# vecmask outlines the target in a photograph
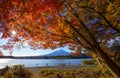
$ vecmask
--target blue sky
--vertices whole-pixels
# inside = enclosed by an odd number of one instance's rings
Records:
[[[69,52],[71,51],[67,48],[69,47],[58,48],[54,50],[48,49],[45,50],[43,49],[34,50],[29,48],[30,47],[25,47],[27,48],[14,49],[13,51],[13,55],[16,56],[20,56],[18,55],[25,56],[29,56],[42,55],[50,53],[60,49],[62,49],[68,52]]]
[[[22,48],[18,49],[20,48],[13,49],[13,54],[11,55],[16,56],[29,56],[42,55],[50,53],[60,49],[66,50],[64,51],[68,52],[72,52],[67,48],[69,47],[66,47],[58,48],[54,50],[49,49],[43,50],[45,49],[39,49],[35,50],[31,49],[28,47],[24,48]],[[1,49],[0,49],[3,53],[5,55],[9,55],[9,51]]]
[[[65,50],[66,52],[70,52],[72,51],[68,49],[70,48],[66,47],[68,46],[64,47],[58,48],[54,50],[48,49],[43,50],[45,49],[39,49],[35,50],[31,49],[27,44],[27,46],[23,48],[24,47],[18,48],[13,48],[13,54],[11,55],[16,56],[29,56],[42,55],[50,53],[55,51],[61,49]],[[4,45],[7,41],[7,39],[0,39],[0,45]],[[5,55],[9,55],[9,51],[7,50],[3,50],[1,47],[0,49],[3,53]]]
[[[13,54],[11,55],[16,56],[29,56],[42,55],[50,53],[55,51],[61,49],[65,50],[67,52],[71,52],[71,51],[67,46],[65,47],[58,48],[54,50],[49,49],[43,50],[45,49],[40,49],[34,50],[30,48],[28,44],[25,44],[25,47],[23,48],[24,47],[18,48],[17,47],[13,48]],[[5,45],[8,41],[8,39],[2,39],[1,37],[0,41],[0,45]],[[9,55],[9,51],[7,50],[3,50],[1,47],[0,49],[3,53],[3,54],[8,56]],[[12,34],[15,35],[16,34],[15,31],[12,31]],[[0,33],[0,38],[2,35],[2,33]]]

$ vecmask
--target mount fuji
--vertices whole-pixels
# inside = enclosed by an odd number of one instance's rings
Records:
[[[45,56],[67,56],[71,54],[61,49],[56,51],[55,51],[51,53],[44,55]]]

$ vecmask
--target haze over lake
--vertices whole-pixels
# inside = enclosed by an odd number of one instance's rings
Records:
[[[59,66],[59,64],[63,64],[63,63],[67,65],[76,65],[81,64],[82,60],[90,60],[88,59],[0,59],[0,68],[3,68],[8,65],[9,66],[11,66],[21,64],[26,66],[24,67],[28,67],[41,66]]]

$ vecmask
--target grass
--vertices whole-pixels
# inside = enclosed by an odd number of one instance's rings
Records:
[[[45,67],[37,67],[27,68],[22,65],[16,65],[12,67],[8,67],[8,65],[6,68],[0,69],[0,78],[114,78],[110,72],[106,69],[105,68],[103,69],[98,66],[93,64],[95,62],[91,61],[84,61],[82,65],[74,66],[68,66],[64,64],[59,64],[61,65],[54,67],[56,66],[52,67],[47,66]]]
[[[9,66],[8,68],[8,66],[2,69],[0,69],[0,78],[30,78],[32,75],[31,71],[30,71],[27,69],[22,65],[16,65],[10,68]]]
[[[33,77],[31,78],[57,78],[58,74],[59,75],[63,78],[114,78],[111,74],[107,69],[104,69],[104,70],[96,66],[97,67],[86,66],[84,66],[78,69],[71,68],[67,69],[69,68],[64,69],[56,68],[57,67],[50,68],[46,67],[48,68],[43,68],[38,71],[37,73],[33,74]]]

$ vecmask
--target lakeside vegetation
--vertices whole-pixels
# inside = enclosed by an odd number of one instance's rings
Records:
[[[0,78],[60,78],[57,76],[60,76],[62,78],[114,78],[110,72],[105,68],[104,69],[97,65],[95,60],[85,60],[87,61],[82,61],[82,65],[80,64],[77,66],[68,66],[64,64],[60,64],[59,66],[55,67],[47,67],[49,66],[43,67],[31,67],[33,68],[27,67],[29,68],[24,67],[24,65],[17,65],[10,67],[7,66],[6,68],[0,69]]]
[[[88,66],[89,67],[83,67],[77,70],[72,69],[64,70],[52,69],[48,69],[40,70],[37,75],[34,76],[37,76],[32,78],[39,78],[40,76],[48,78],[56,78],[57,76],[58,75],[59,75],[63,78],[113,78],[113,77],[109,71],[106,70],[102,71],[104,70],[100,70],[102,69],[98,67],[92,67],[92,68]]]

